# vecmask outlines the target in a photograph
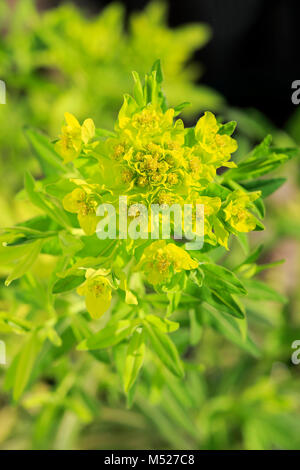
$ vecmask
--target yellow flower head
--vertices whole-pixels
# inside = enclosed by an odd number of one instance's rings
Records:
[[[192,259],[186,251],[172,243],[168,243],[164,240],[154,242],[144,250],[144,252],[140,261],[136,267],[136,269],[141,269],[146,274],[148,282],[154,285],[167,283],[170,279],[173,273],[177,273],[186,270],[197,269],[198,263]]]
[[[97,202],[92,194],[88,193],[87,190],[82,187],[78,187],[64,197],[63,202],[63,207],[69,212],[73,213],[77,213],[78,221],[80,226],[84,231],[87,235],[91,235],[95,232],[98,220],[98,217],[96,216]]]
[[[88,311],[93,319],[98,319],[107,311],[110,306],[112,296],[111,293],[111,286],[107,278],[101,275],[91,275],[81,286],[76,289],[79,295],[85,296],[86,307]]]
[[[247,193],[241,190],[236,190],[228,196],[224,210],[225,216],[225,221],[232,227],[239,232],[249,232],[255,229],[257,222],[255,216],[246,208],[251,207],[252,202],[259,198],[261,193],[259,191],[250,193]]]
[[[230,155],[237,150],[237,143],[234,139],[229,136],[225,134],[224,135],[219,133],[219,126],[214,115],[210,112],[206,112],[203,117],[200,118],[195,128],[195,135],[198,142],[200,146],[206,152],[213,155],[213,160],[218,160],[224,158],[224,162],[226,162],[226,158],[230,158]]]
[[[81,126],[76,118],[71,114],[67,112],[65,115],[66,124],[62,128],[62,132],[60,136],[60,140],[56,143],[55,147],[57,151],[63,158],[65,163],[71,162],[78,157],[83,149],[88,151],[88,145],[90,140],[94,138],[95,134],[95,128],[94,123],[92,119],[86,119],[82,126]]]

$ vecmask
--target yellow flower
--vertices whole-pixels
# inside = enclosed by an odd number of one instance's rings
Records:
[[[216,120],[215,116],[210,112],[206,112],[198,121],[195,128],[195,136],[198,142],[198,147],[195,148],[196,152],[195,153],[199,152],[202,162],[214,166],[216,170],[219,166],[236,167],[235,162],[228,162],[232,153],[237,150],[237,142],[228,135],[218,133],[220,127]],[[202,152],[201,154],[200,148]]]
[[[92,275],[80,286],[77,289],[78,294],[85,297],[85,301],[86,307],[88,311],[93,319],[97,319],[101,317],[108,309],[110,307],[112,295],[111,292],[111,286],[107,278],[101,275]]]
[[[218,197],[199,196],[195,201],[196,204],[202,204],[204,205],[204,209],[205,217],[209,217],[213,215],[217,214],[221,206],[221,199]]]
[[[90,140],[94,138],[95,134],[95,128],[94,123],[92,119],[86,119],[82,126],[81,126],[76,118],[71,114],[67,112],[64,116],[67,124],[62,127],[62,132],[60,136],[60,140],[54,145],[57,151],[63,158],[65,163],[71,162],[79,156],[83,148],[86,148]]]
[[[69,212],[73,213],[77,213],[78,221],[81,227],[87,235],[91,235],[95,232],[97,224],[99,218],[96,216],[97,202],[91,194],[81,187],[78,187],[64,197],[63,202],[63,207]]]
[[[195,200],[196,204],[204,204],[204,231],[205,241],[210,244],[215,245],[218,243],[228,249],[228,240],[229,234],[218,217],[218,214],[220,210],[222,201],[219,197],[200,196]]]
[[[241,190],[236,190],[228,196],[224,210],[225,216],[225,221],[231,225],[231,227],[239,232],[250,232],[256,228],[257,222],[255,216],[250,212],[246,209],[250,206],[251,208],[251,203],[261,196],[259,191],[250,193],[247,193]]]
[[[177,273],[186,270],[197,269],[198,263],[192,259],[188,253],[183,249],[172,243],[167,244],[165,240],[154,241],[150,246],[148,246],[145,250],[140,261],[136,267],[136,270],[141,269],[146,274],[148,282],[154,285],[166,283],[169,281],[173,273]]]

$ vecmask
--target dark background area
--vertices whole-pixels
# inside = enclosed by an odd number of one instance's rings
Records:
[[[171,27],[190,22],[204,22],[210,25],[213,31],[213,36],[208,45],[197,53],[196,58],[204,64],[205,72],[200,81],[220,91],[232,106],[247,107],[254,107],[266,114],[277,126],[283,126],[296,108],[291,101],[291,83],[300,77],[299,65],[300,59],[297,46],[300,42],[300,4],[299,0],[191,0],[179,1],[169,0],[169,23]],[[75,3],[92,12],[96,12],[112,1],[86,0],[76,0]],[[148,0],[129,0],[121,2],[126,6],[128,13],[134,10],[141,9],[147,4]],[[53,0],[41,0],[41,4],[56,5],[61,2]]]

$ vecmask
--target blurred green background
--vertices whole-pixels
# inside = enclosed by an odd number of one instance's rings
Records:
[[[3,287],[7,269],[1,267],[0,336],[7,344],[7,365],[0,368],[0,449],[7,449],[265,449],[300,449],[300,365],[292,365],[292,342],[300,338],[299,293],[300,180],[298,160],[293,160],[276,175],[287,178],[285,185],[269,199],[267,207],[266,231],[251,237],[252,246],[264,243],[261,262],[266,263],[285,258],[287,262],[260,275],[288,299],[282,304],[274,296],[247,306],[249,324],[253,336],[261,351],[259,356],[251,354],[238,340],[227,325],[219,325],[219,332],[208,323],[204,329],[187,321],[177,340],[179,346],[186,336],[195,334],[201,338],[200,345],[184,353],[195,362],[184,383],[171,377],[162,379],[162,371],[147,369],[139,385],[134,406],[128,410],[120,386],[118,372],[105,363],[96,361],[90,356],[78,357],[72,349],[61,350],[39,357],[30,389],[19,404],[14,403],[5,386],[11,359],[18,351],[23,332],[17,325],[4,321],[1,312],[9,312],[21,319],[31,315],[31,311],[39,309],[38,300],[32,297],[34,279],[23,279],[8,289]],[[214,36],[214,30],[205,23],[191,23],[170,27],[168,21],[168,6],[164,3],[151,3],[131,14],[124,4],[110,3],[99,12],[79,9],[74,3],[56,2],[60,5],[53,7],[53,2],[20,1],[0,2],[0,78],[7,84],[7,105],[0,105],[0,171],[2,182],[0,194],[1,226],[6,227],[34,215],[22,197],[23,171],[29,169],[40,179],[42,170],[26,138],[26,126],[37,128],[54,139],[60,131],[64,111],[73,112],[80,120],[91,116],[99,127],[112,128],[124,93],[131,90],[130,71],[135,70],[144,75],[157,58],[161,59],[165,76],[165,91],[171,106],[188,100],[192,103],[183,116],[186,123],[193,123],[204,110],[212,110],[222,117],[238,121],[237,139],[239,143],[238,159],[269,132],[278,146],[294,146],[300,142],[300,114],[296,108],[281,121],[263,116],[268,106],[250,110],[223,95],[224,89],[201,83],[201,77],[213,58],[201,63],[195,53],[205,47]],[[41,284],[52,268],[50,259],[45,254],[36,267],[37,279]],[[228,267],[241,257],[241,248],[237,242],[226,259]],[[169,14],[175,16],[176,3],[170,2]],[[290,77],[286,75],[286,88],[290,87]],[[204,48],[203,62],[210,51]],[[224,46],[235,49],[229,40]]]

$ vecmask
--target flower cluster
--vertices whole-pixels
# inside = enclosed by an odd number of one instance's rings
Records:
[[[63,128],[61,138],[55,146],[65,162],[71,161],[85,179],[71,181],[77,186],[63,198],[63,206],[67,211],[77,214],[79,224],[87,236],[95,232],[97,222],[96,209],[98,203],[116,201],[118,196],[125,195],[132,203],[141,202],[148,206],[154,204],[204,204],[204,240],[206,244],[215,246],[220,245],[228,249],[229,235],[254,230],[259,222],[254,214],[255,208],[254,202],[260,195],[258,191],[249,193],[241,187],[232,188],[221,184],[218,170],[223,167],[235,168],[236,164],[230,159],[238,144],[231,136],[236,123],[220,124],[211,112],[206,112],[198,121],[195,128],[185,128],[182,120],[175,117],[180,113],[176,108],[167,108],[161,89],[160,69],[157,64],[151,74],[146,76],[144,88],[138,76],[134,72],[135,86],[134,96],[125,95],[113,133],[97,129],[99,138],[95,139],[95,125],[89,118],[81,126],[73,116],[66,114],[66,124]],[[156,287],[169,285],[174,275],[197,268],[198,264],[185,250],[171,240],[156,241],[146,247],[135,268],[144,274],[147,282]],[[92,315],[96,315],[91,306],[93,302],[99,307],[99,302],[106,306],[109,295],[103,280],[96,277],[89,280],[78,291],[86,296],[88,309]]]
[[[153,243],[145,249],[141,259],[136,267],[137,270],[141,269],[146,275],[148,282],[153,285],[162,284],[166,284],[170,281],[172,276],[176,273],[182,272],[184,270],[189,270],[196,269],[198,265],[198,262],[192,259],[190,255],[183,249],[177,246],[173,243],[168,243],[164,240],[153,242]]]
[[[218,133],[219,126],[214,115],[209,112],[199,119],[193,134],[185,128],[181,119],[174,120],[175,114],[174,109],[169,109],[164,112],[159,105],[155,106],[151,103],[142,107],[132,100],[125,99],[116,127],[116,137],[108,139],[106,150],[110,165],[119,176],[116,180],[119,184],[123,183],[123,189],[128,192],[139,192],[148,203],[182,203],[192,199],[196,192],[203,191],[215,178],[217,169],[223,166],[234,167],[234,163],[229,161],[231,155],[237,148],[237,142],[229,136]]]

